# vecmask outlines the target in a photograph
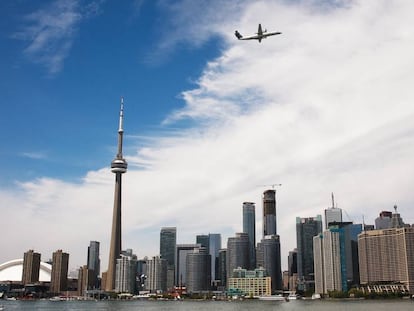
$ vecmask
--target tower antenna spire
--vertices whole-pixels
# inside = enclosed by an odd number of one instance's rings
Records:
[[[106,285],[105,291],[111,292],[115,290],[116,264],[117,259],[120,257],[122,247],[121,246],[121,196],[122,174],[126,173],[127,169],[127,162],[123,157],[122,153],[123,135],[123,97],[121,97],[121,102],[118,135],[118,151],[116,156],[111,163],[111,170],[115,175],[115,183],[114,202],[112,224],[111,238],[109,254],[109,258]]]
[[[123,97],[121,97],[120,115],[119,120],[119,128],[118,132],[123,132],[123,110],[124,108]]]

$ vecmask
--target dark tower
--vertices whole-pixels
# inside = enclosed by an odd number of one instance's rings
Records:
[[[122,154],[123,132],[123,98],[121,98],[121,103],[118,134],[118,151],[116,157],[111,163],[111,170],[115,175],[115,186],[114,203],[112,224],[111,241],[110,247],[108,267],[106,279],[106,291],[113,291],[115,287],[116,262],[119,257],[120,259],[121,249],[121,196],[122,174],[127,171],[127,163]]]
[[[243,202],[243,232],[248,234],[249,240],[249,264],[248,269],[253,271],[256,267],[256,241],[255,210],[255,203],[249,202]]]
[[[276,196],[275,198],[276,191],[274,190],[266,190],[263,194],[263,237],[264,237],[268,235],[275,235],[277,234],[276,223]]]

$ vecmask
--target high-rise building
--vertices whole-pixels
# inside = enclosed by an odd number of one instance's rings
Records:
[[[160,233],[160,254],[161,258],[167,260],[168,265],[173,266],[174,266],[175,262],[175,258],[176,238],[176,231],[177,231],[176,227],[162,227]]]
[[[402,284],[412,294],[414,294],[414,227],[405,227],[401,228],[392,228],[379,230],[365,231],[358,235],[359,266],[360,272],[360,284],[367,287],[371,286],[375,289],[380,283],[384,290],[391,290],[395,284]]]
[[[282,290],[282,278],[281,265],[280,242],[280,237],[277,235],[268,235],[261,240],[260,245],[260,249],[262,253],[262,267],[267,271],[267,275],[271,278],[271,287],[273,293],[278,290]]]
[[[277,233],[276,216],[276,191],[274,190],[266,190],[263,194],[263,237],[267,236],[268,235],[276,235]]]
[[[392,213],[391,221],[390,226],[392,228],[401,228],[405,226],[405,225],[399,213],[397,213],[397,205],[394,205],[394,207],[395,213]]]
[[[162,227],[160,233],[160,256],[167,261],[167,285],[166,285],[168,289],[172,289],[174,285],[175,273],[175,261],[176,239],[176,227]]]
[[[324,232],[324,233],[314,237],[314,263],[315,285],[315,293],[326,294],[330,291],[343,291],[343,280],[346,284],[346,279],[344,280],[341,271],[342,264],[341,263],[341,253],[339,232],[328,230]]]
[[[209,236],[209,253],[211,256],[211,278],[212,284],[215,288],[217,285],[219,279],[220,281],[219,274],[219,252],[221,248],[221,235],[216,233],[210,233]]]
[[[135,294],[136,290],[137,262],[137,257],[132,252],[132,250],[128,250],[121,253],[120,258],[117,259],[116,269],[115,288],[115,292]]]
[[[391,222],[392,212],[390,211],[382,211],[379,216],[379,217],[375,219],[375,229],[377,230],[390,228],[391,226]]]
[[[78,295],[80,296],[84,296],[87,290],[94,286],[94,271],[89,269],[87,265],[83,265],[85,266],[80,267],[78,271]]]
[[[314,287],[314,268],[313,245],[313,237],[322,233],[322,218],[320,214],[315,217],[303,218],[297,217],[296,220],[297,251],[298,284],[298,290],[306,290],[310,289]]]
[[[119,121],[118,138],[118,151],[116,157],[111,163],[111,170],[115,175],[115,185],[114,202],[112,223],[111,240],[109,252],[108,268],[106,276],[106,291],[112,291],[115,289],[116,269],[117,260],[120,258],[121,250],[121,196],[122,174],[126,173],[127,169],[127,163],[122,154],[123,136],[123,98],[121,98],[121,105]]]
[[[220,282],[220,288],[224,289],[226,287],[227,281],[227,249],[221,249],[219,250],[218,269],[218,279]]]
[[[257,246],[256,257],[256,265],[265,269],[271,279],[272,292],[282,289],[281,255],[280,252],[280,238],[277,234],[276,202],[276,190],[266,190],[263,194],[263,237],[261,241]]]
[[[37,283],[39,280],[40,266],[41,258],[41,254],[39,253],[34,252],[33,250],[30,250],[24,253],[23,265],[22,278],[22,280],[23,285]]]
[[[61,250],[58,250],[52,254],[52,267],[51,276],[50,293],[59,293],[67,290],[68,278],[68,274],[69,254],[65,253]]]
[[[201,234],[203,235],[197,235],[196,238],[196,244],[200,244],[200,246],[205,248],[208,252],[209,248],[209,235]]]
[[[249,202],[243,202],[243,232],[248,234],[249,242],[249,262],[248,270],[254,270],[256,267],[256,248],[255,250],[256,242],[255,209],[255,203]]]
[[[335,204],[334,199],[334,195],[332,192],[332,206],[330,207],[331,208],[325,209],[325,229],[327,229],[329,228],[329,224],[333,222],[342,222],[342,209],[336,207]]]
[[[176,285],[180,287],[186,285],[186,279],[187,271],[186,273],[187,265],[187,254],[192,253],[194,249],[197,249],[201,247],[200,244],[177,244],[176,249],[176,259],[175,264],[176,262],[175,271],[175,281]]]
[[[292,291],[296,290],[297,276],[297,250],[295,247],[295,249],[289,252],[288,259],[288,270],[289,284],[288,288],[291,292]]]
[[[91,276],[90,275],[91,280],[88,281],[88,286],[91,286],[87,289],[94,288],[98,288],[99,286],[100,264],[99,252],[100,244],[98,241],[90,241],[90,244],[88,248],[87,261],[87,267],[90,272]]]
[[[168,261],[165,259],[158,256],[154,256],[146,261],[146,269],[147,277],[145,283],[145,288],[151,292],[154,293],[167,291],[167,275]]]
[[[195,249],[191,252],[187,254],[186,269],[186,278],[187,292],[191,293],[205,291],[210,289],[211,283],[211,255],[207,251],[206,247],[201,247]]]
[[[346,292],[353,285],[357,285],[359,281],[357,238],[358,234],[362,231],[362,224],[352,224],[352,222],[343,222],[339,223],[333,222],[328,229],[321,234],[314,237],[314,264],[315,286],[315,292],[321,294],[326,294],[330,291],[342,291]]]
[[[232,274],[233,270],[239,267],[246,269],[250,265],[249,258],[249,238],[247,233],[236,233],[236,237],[229,237],[227,244],[227,265],[226,269],[227,271],[227,281]]]

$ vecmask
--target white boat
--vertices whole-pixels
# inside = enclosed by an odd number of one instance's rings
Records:
[[[301,298],[296,294],[292,293],[290,295],[289,293],[288,300],[296,300]]]
[[[314,293],[312,296],[313,301],[314,300],[319,299],[321,299],[321,295],[317,293]]]
[[[285,297],[281,295],[273,295],[269,296],[259,296],[258,300],[269,301],[287,301],[286,297]]]

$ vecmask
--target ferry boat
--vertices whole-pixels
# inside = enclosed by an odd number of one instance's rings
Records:
[[[300,299],[300,296],[294,293],[290,293],[288,297],[288,300],[295,300]]]
[[[287,301],[287,298],[281,295],[272,295],[270,296],[259,296],[258,300],[269,301]]]

